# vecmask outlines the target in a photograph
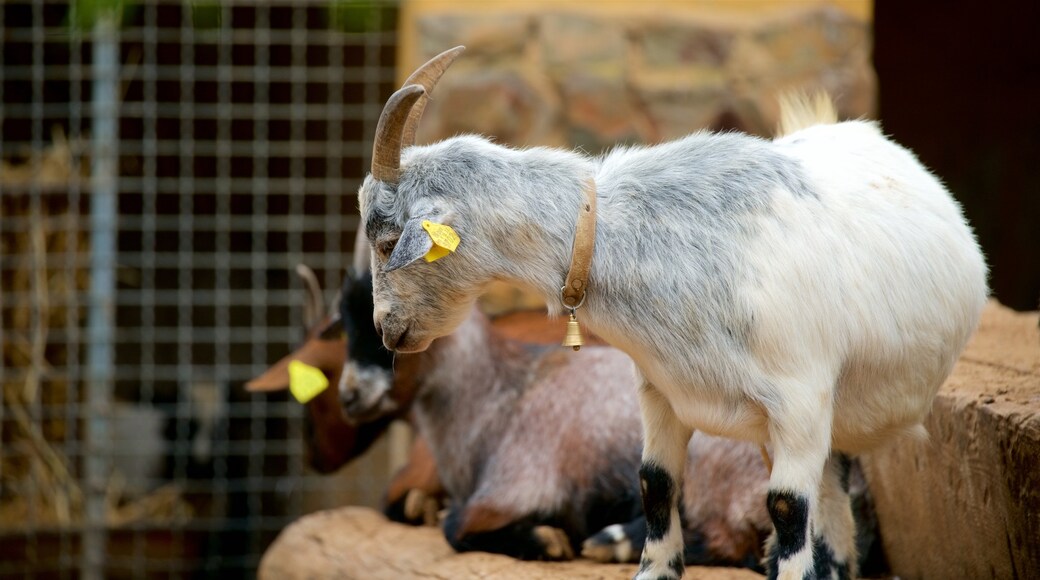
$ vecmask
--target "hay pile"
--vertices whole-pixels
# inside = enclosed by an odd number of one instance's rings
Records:
[[[0,382],[0,521],[7,530],[76,525],[83,520],[84,492],[79,477],[80,466],[67,455],[61,445],[82,439],[83,392],[79,368],[85,361],[85,325],[90,252],[88,173],[83,142],[70,142],[59,128],[54,131],[51,144],[42,151],[29,151],[19,159],[0,160],[0,218],[6,226],[0,229],[0,322],[3,328]],[[165,486],[144,497],[130,498],[124,492],[120,475],[115,473],[106,486],[107,523],[114,526],[142,520],[159,521],[184,520],[192,513],[176,487]]]

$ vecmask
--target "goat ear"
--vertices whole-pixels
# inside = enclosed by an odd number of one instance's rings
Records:
[[[334,340],[340,338],[344,330],[341,317],[338,313],[334,313],[326,325],[319,331],[318,336],[319,340]]]
[[[246,390],[252,392],[267,392],[284,390],[288,389],[290,377],[288,371],[288,365],[293,355],[289,355],[280,360],[258,377],[254,378],[245,384]]]
[[[413,263],[427,254],[433,246],[433,242],[429,234],[422,226],[423,218],[416,217],[408,220],[387,264],[384,268],[385,273],[404,267]]]

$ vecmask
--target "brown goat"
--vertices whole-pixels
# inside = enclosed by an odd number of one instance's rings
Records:
[[[392,404],[387,407],[397,410],[368,422],[354,423],[347,420],[336,387],[344,364],[347,342],[336,317],[326,314],[321,290],[316,277],[308,267],[299,264],[297,270],[307,289],[304,311],[305,340],[296,350],[279,360],[267,370],[246,384],[247,391],[266,392],[286,390],[290,384],[289,363],[296,360],[318,369],[327,377],[330,386],[305,404],[307,410],[306,433],[306,461],[318,473],[332,473],[362,454],[385,433],[392,421],[399,418],[406,420],[413,393],[405,391],[390,394]],[[412,523],[432,523],[430,505],[427,499],[435,501],[443,495],[429,447],[421,437],[417,437],[410,450],[407,463],[392,477],[384,496],[384,512],[393,520]]]

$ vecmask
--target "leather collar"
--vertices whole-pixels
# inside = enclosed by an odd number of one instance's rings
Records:
[[[575,310],[583,304],[587,287],[595,241],[597,192],[594,179],[588,178],[583,189],[585,200],[580,205],[569,271],[564,285],[561,289],[561,296],[564,306],[571,310]]]

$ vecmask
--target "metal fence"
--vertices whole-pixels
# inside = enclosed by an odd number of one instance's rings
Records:
[[[302,408],[283,396],[249,396],[241,385],[287,352],[302,336],[302,292],[291,271],[298,262],[312,266],[327,288],[337,288],[357,224],[355,192],[369,162],[370,140],[382,102],[394,88],[395,4],[341,1],[276,3],[7,0],[0,5],[0,159],[0,344],[2,348],[0,424],[0,577],[252,577],[264,548],[288,521],[310,510],[345,500],[373,504],[387,476],[378,458],[338,481],[336,499],[321,495],[328,484],[305,470],[301,451]]]

